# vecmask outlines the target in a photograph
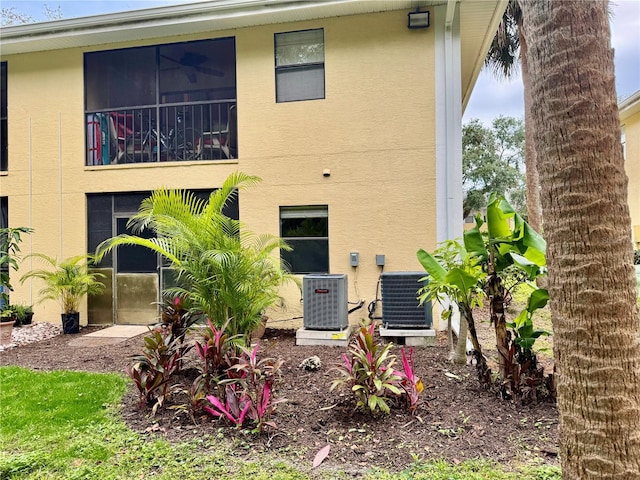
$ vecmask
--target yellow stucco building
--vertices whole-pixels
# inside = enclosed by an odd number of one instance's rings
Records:
[[[2,73],[2,147],[0,189],[3,224],[34,228],[23,244],[23,254],[38,252],[61,258],[92,251],[99,242],[125,230],[126,221],[149,191],[161,187],[192,189],[205,194],[219,186],[229,173],[238,170],[262,177],[261,185],[240,193],[238,203],[229,210],[254,231],[282,235],[297,248],[288,259],[296,273],[347,273],[349,301],[375,302],[380,273],[421,270],[415,254],[419,248],[433,249],[439,240],[461,236],[461,118],[507,0],[375,1],[292,2],[287,0],[231,0],[198,3],[3,28],[0,58]],[[83,323],[147,323],[153,321],[164,270],[158,260],[130,250],[107,258],[101,266],[107,274],[108,295],[90,301],[82,310]],[[37,303],[38,283],[17,284],[11,300]],[[283,319],[301,316],[300,292],[287,290],[288,310],[272,314]],[[44,302],[36,305],[36,321],[58,321],[59,305]],[[408,28],[409,14],[421,13],[422,28]],[[367,316],[364,308],[351,314],[351,322]],[[314,226],[305,234],[296,228],[305,222]],[[18,276],[31,268],[31,259],[23,263]],[[358,266],[352,266],[352,252],[358,252]]]
[[[632,232],[634,244],[636,249],[640,249],[640,90],[622,101],[619,105],[623,149],[625,160],[625,169],[629,178],[628,195],[628,199],[632,224]]]

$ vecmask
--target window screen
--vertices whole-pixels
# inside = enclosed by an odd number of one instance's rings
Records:
[[[275,34],[276,97],[276,102],[284,102],[325,98],[324,57],[324,33],[322,29],[282,33]]]

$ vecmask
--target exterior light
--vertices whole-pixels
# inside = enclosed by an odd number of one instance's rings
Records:
[[[423,12],[419,11],[413,12],[408,12],[408,22],[407,27],[410,29],[417,29],[426,28],[430,26],[430,11]]]

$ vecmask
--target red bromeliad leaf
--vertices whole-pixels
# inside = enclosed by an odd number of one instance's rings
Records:
[[[256,344],[250,355],[250,359],[253,361],[255,361],[259,347],[259,339],[256,343]]]
[[[247,401],[242,411],[241,412],[236,424],[240,426],[244,423],[244,419],[247,414],[249,411],[252,405],[251,401]]]
[[[316,468],[318,466],[325,460],[328,455],[330,451],[330,445],[326,445],[326,446],[319,450],[315,456],[313,462],[312,468]]]
[[[202,360],[205,360],[207,356],[207,352],[209,348],[207,342],[203,345],[196,341],[195,344],[196,349],[197,353]]]
[[[258,413],[260,418],[262,418],[267,410],[269,403],[270,396],[271,390],[271,386],[268,382],[263,386],[262,400],[260,405],[258,405]]]
[[[347,354],[343,353],[342,356],[342,358],[344,362],[349,374],[353,373],[352,372],[353,364],[352,366],[352,361],[348,358]]]

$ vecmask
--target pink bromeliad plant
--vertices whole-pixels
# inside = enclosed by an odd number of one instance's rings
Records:
[[[203,407],[205,411],[214,416],[227,418],[230,422],[239,428],[243,427],[249,422],[253,423],[255,431],[260,432],[267,426],[275,428],[275,423],[270,420],[276,405],[287,400],[282,398],[274,398],[273,393],[273,386],[279,375],[282,361],[269,358],[258,360],[259,343],[251,350],[242,347],[242,355],[237,358],[237,363],[228,369],[229,378],[220,382],[226,384],[224,399],[211,395],[205,397],[211,405]]]
[[[233,364],[234,352],[234,340],[239,338],[240,336],[233,337],[226,334],[226,324],[219,329],[207,318],[207,328],[204,330],[202,342],[195,341],[195,350],[202,362],[201,372],[209,381],[224,375],[228,369]]]
[[[394,370],[395,356],[391,354],[392,344],[383,345],[374,339],[375,324],[360,327],[359,334],[351,344],[348,353],[342,354],[343,365],[339,365],[333,369],[340,373],[340,377],[334,380],[331,385],[331,390],[337,387],[348,386],[356,398],[356,409],[373,414],[378,412],[389,413],[390,409],[389,403],[404,399],[410,412],[414,415],[419,403],[419,396],[423,389],[422,381],[415,373],[413,362],[413,349],[409,349],[409,357],[401,347],[402,363],[402,370]]]
[[[243,426],[246,417],[251,407],[251,401],[243,391],[234,384],[226,385],[224,402],[212,394],[205,398],[210,402],[211,406],[202,406],[205,411],[215,417],[225,417],[234,425],[239,428]]]
[[[396,357],[390,354],[392,343],[383,346],[374,340],[375,323],[368,327],[364,326],[360,328],[359,334],[349,347],[349,354],[342,354],[344,364],[335,368],[341,375],[331,383],[331,390],[346,385],[352,390],[356,399],[356,409],[373,414],[377,412],[390,413],[388,402],[390,398],[401,395],[402,391],[399,387],[401,376],[392,368]]]
[[[408,358],[405,352],[405,348],[401,348],[403,371],[395,372],[401,379],[399,382],[400,387],[401,387],[406,395],[406,399],[409,411],[413,415],[420,403],[420,399],[419,398],[424,388],[422,381],[416,374],[415,376],[413,361],[413,347],[409,347],[409,356]]]

